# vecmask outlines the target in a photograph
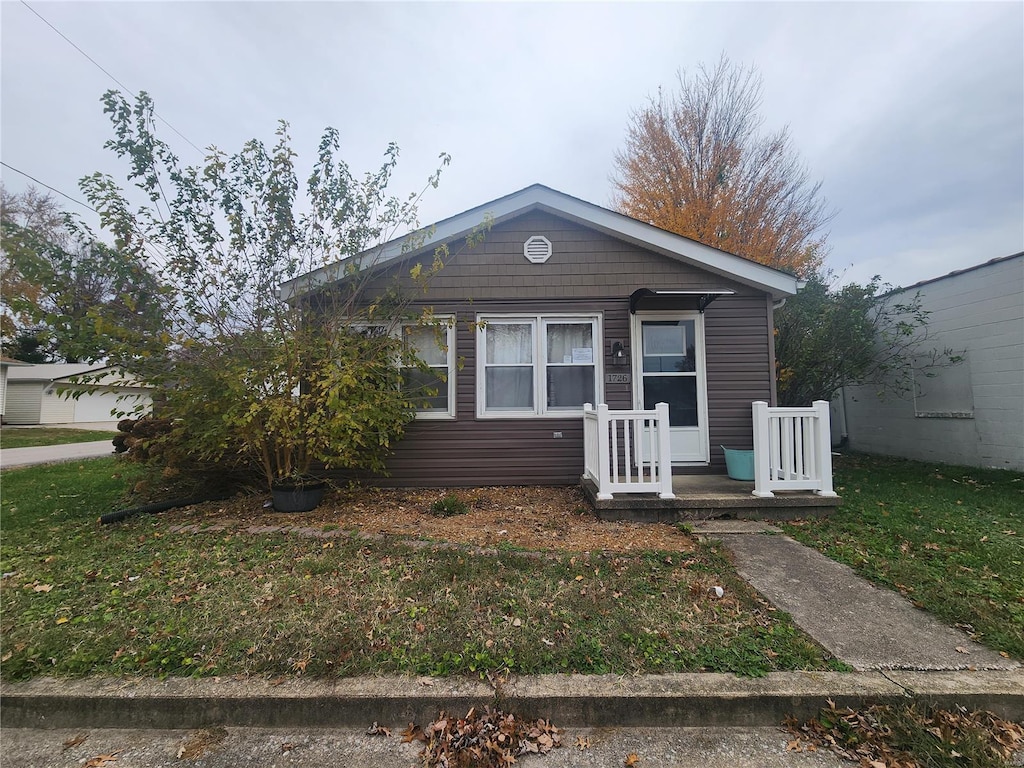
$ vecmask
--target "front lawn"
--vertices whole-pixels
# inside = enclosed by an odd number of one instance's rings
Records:
[[[986,645],[1024,659],[1024,475],[1017,472],[937,465],[890,458],[853,455],[838,460],[835,483],[844,503],[833,517],[784,526],[791,536],[854,568],[861,575],[895,589],[947,623],[964,628]]]
[[[81,430],[70,428],[37,427],[27,428],[19,428],[5,427],[0,430],[0,446],[4,449],[77,443],[104,440],[111,440],[116,436],[115,432],[91,430]]]
[[[407,673],[427,675],[480,674],[486,671],[617,673],[710,670],[756,675],[779,669],[843,669],[739,578],[722,552],[665,526],[636,530],[676,542],[676,550],[615,552],[527,551],[512,543],[490,548],[439,540],[436,527],[430,540],[357,528],[361,506],[366,520],[383,519],[365,509],[375,498],[393,498],[372,492],[339,495],[313,516],[275,514],[262,510],[261,496],[236,504],[220,502],[100,527],[96,517],[114,507],[127,482],[126,467],[112,457],[85,462],[5,471],[0,559],[3,577],[3,675],[8,680],[40,675],[133,674],[170,675],[263,674],[272,676]],[[503,539],[527,513],[528,489],[502,489],[515,505],[499,512]],[[489,512],[475,509],[450,521],[450,529],[463,532],[481,526]],[[427,505],[410,511],[407,495],[403,514],[428,526],[436,522]],[[564,534],[530,522],[534,535],[561,540]],[[565,514],[585,526],[595,522],[570,509]],[[716,600],[710,587],[723,585],[726,597]]]

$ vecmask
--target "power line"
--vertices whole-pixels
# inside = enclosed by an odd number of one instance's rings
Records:
[[[99,213],[96,209],[89,205],[74,198],[58,189],[43,182],[31,175],[19,169],[14,167],[3,161],[0,161],[0,165],[25,177],[45,188],[62,196],[73,202],[94,212]]]
[[[69,200],[77,204],[102,216],[98,210],[87,204],[77,199],[23,171],[10,165],[4,161],[0,160],[0,165],[25,177],[45,188],[60,195]],[[160,260],[164,259],[161,251],[153,245],[137,227],[133,226],[132,231],[139,236],[143,246],[150,254]]]
[[[23,5],[82,55],[120,87],[137,99],[138,95],[125,85],[56,27],[28,4],[25,0],[20,0]],[[154,116],[163,122],[169,128],[202,155],[206,154],[201,149],[165,119],[154,111]]]

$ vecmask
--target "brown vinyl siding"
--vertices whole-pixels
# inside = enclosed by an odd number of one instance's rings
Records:
[[[432,280],[426,302],[436,313],[457,315],[456,356],[463,364],[456,372],[456,420],[419,420],[410,425],[389,462],[390,476],[378,479],[381,484],[397,486],[552,485],[577,483],[583,471],[583,430],[582,417],[476,418],[476,334],[472,325],[480,314],[600,313],[602,320],[603,373],[632,373],[630,365],[611,365],[611,342],[621,340],[631,349],[628,297],[637,288],[692,290],[711,288],[734,290],[736,295],[718,298],[704,312],[711,466],[680,468],[680,472],[724,472],[724,460],[719,445],[748,449],[752,444],[751,400],[771,399],[770,298],[764,293],[537,210],[493,228],[482,247],[460,253],[454,245],[452,261]],[[545,264],[532,264],[523,257],[523,244],[531,235],[543,235],[551,241],[553,254]],[[598,384],[611,409],[633,408],[632,384]],[[382,282],[407,273],[410,263],[391,269]]]

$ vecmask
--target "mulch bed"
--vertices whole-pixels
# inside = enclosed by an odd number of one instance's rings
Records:
[[[278,513],[266,506],[266,495],[240,495],[226,501],[209,502],[168,513],[178,530],[219,529],[254,533],[287,530],[351,532],[370,537],[387,536],[452,542],[486,548],[512,546],[532,551],[594,551],[625,552],[642,550],[693,551],[694,539],[671,525],[601,521],[593,514],[579,487],[487,487],[460,489],[384,489],[363,487],[333,491],[314,512],[302,513]],[[453,493],[469,507],[469,513],[444,517],[431,513],[431,504]]]

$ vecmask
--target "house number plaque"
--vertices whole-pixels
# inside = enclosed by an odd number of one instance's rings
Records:
[[[627,373],[605,373],[605,384],[631,384],[631,374]]]

